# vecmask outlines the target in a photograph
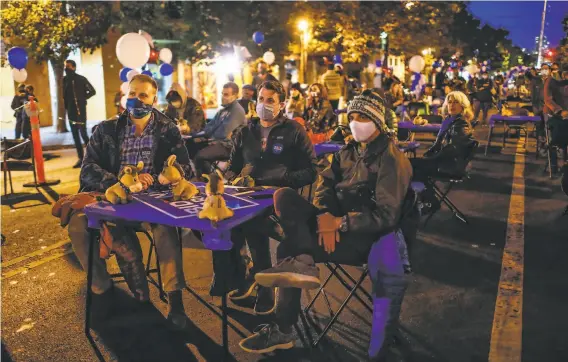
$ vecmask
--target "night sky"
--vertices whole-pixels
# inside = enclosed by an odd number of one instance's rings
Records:
[[[471,12],[484,23],[487,23],[494,27],[502,27],[510,31],[509,36],[513,43],[528,50],[535,49],[535,37],[539,36],[540,32],[542,11],[544,5],[544,1],[471,1],[470,6]],[[549,42],[551,47],[557,46],[564,35],[561,21],[568,12],[568,1],[548,1],[548,8],[544,33]]]

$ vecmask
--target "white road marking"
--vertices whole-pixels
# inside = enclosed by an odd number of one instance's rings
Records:
[[[522,316],[523,294],[524,250],[525,185],[524,175],[525,163],[524,137],[519,137],[516,147],[512,190],[507,225],[506,240],[503,252],[501,274],[498,289],[490,345],[489,362],[520,362],[522,353]]]

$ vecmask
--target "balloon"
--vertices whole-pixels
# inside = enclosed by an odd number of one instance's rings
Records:
[[[174,70],[172,65],[167,63],[161,64],[159,70],[161,75],[166,76],[168,76],[172,74]]]
[[[275,56],[273,52],[269,51],[266,51],[263,56],[263,60],[269,65],[273,64],[275,60]]]
[[[122,93],[122,94],[127,95],[129,90],[129,83],[127,82],[125,82],[121,84],[120,89]]]
[[[127,81],[131,81],[134,76],[140,74],[139,70],[133,69],[131,70],[127,73]]]
[[[254,33],[252,38],[254,42],[258,45],[260,45],[264,40],[264,34],[262,32],[258,31]]]
[[[466,67],[466,71],[471,75],[473,75],[479,72],[479,68],[475,64],[471,64]]]
[[[153,40],[152,36],[148,33],[142,30],[139,30],[139,34],[145,38],[151,48],[154,48]]]
[[[159,54],[159,58],[162,62],[167,63],[171,63],[173,56],[173,55],[170,49],[166,48],[164,48],[160,50]]]
[[[122,68],[119,73],[120,80],[122,80],[124,82],[128,81],[127,75],[129,71],[133,70],[129,68]]]
[[[146,70],[142,72],[142,74],[152,77],[153,77],[153,73],[149,70]]]
[[[424,58],[418,55],[414,55],[409,61],[409,68],[412,72],[419,73],[423,70],[425,66],[425,62]]]
[[[375,63],[376,67],[380,68],[381,66],[382,68],[382,61],[380,60],[376,60]]]
[[[343,63],[341,55],[334,55],[332,59],[333,59],[334,64],[341,64]]]
[[[152,64],[157,64],[157,62],[159,58],[159,54],[160,54],[157,50],[153,49],[151,49],[149,58],[147,62],[147,63]]]
[[[125,95],[121,97],[120,103],[122,107],[122,108],[126,109],[126,105],[127,99],[128,98],[127,95]]]
[[[8,60],[11,66],[16,69],[23,69],[27,65],[28,59],[28,55],[25,49],[21,47],[12,47],[8,52]]]
[[[25,82],[25,81],[27,78],[27,71],[24,69],[12,69],[12,74],[14,81],[20,83]]]
[[[143,66],[149,58],[150,54],[150,46],[145,38],[141,35],[137,33],[126,33],[117,41],[116,50],[117,58],[123,66],[133,69]]]

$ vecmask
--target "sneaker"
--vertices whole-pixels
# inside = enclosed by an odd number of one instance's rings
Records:
[[[274,351],[280,349],[284,350],[293,348],[295,339],[293,333],[287,334],[280,331],[277,324],[271,323],[273,324],[264,324],[257,327],[252,335],[240,341],[239,345],[245,352],[261,354],[273,352]]]
[[[247,278],[244,285],[241,287],[228,293],[228,297],[233,301],[236,301],[245,299],[251,296],[254,291],[258,286],[258,284],[255,280]]]
[[[268,315],[273,313],[276,308],[277,288],[273,288],[259,287],[257,292],[257,296],[256,301],[254,307],[254,311],[256,315]]]
[[[308,255],[302,255],[295,257],[289,257],[284,259],[275,266],[256,274],[255,278],[259,285],[266,287],[290,287],[304,289],[315,289],[320,287],[319,270],[315,264],[313,258]]]

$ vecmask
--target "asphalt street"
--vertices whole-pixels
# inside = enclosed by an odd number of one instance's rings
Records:
[[[562,362],[568,360],[568,347],[565,329],[568,324],[568,287],[566,265],[568,250],[568,216],[561,216],[568,200],[560,189],[558,178],[550,179],[543,173],[544,158],[536,159],[534,137],[530,140],[525,159],[516,156],[518,138],[510,138],[503,150],[500,141],[502,127],[498,126],[487,156],[480,149],[471,165],[470,178],[456,186],[449,196],[469,219],[469,225],[459,222],[445,206],[419,233],[412,257],[413,269],[401,316],[402,343],[394,349],[391,361],[442,362],[488,361],[492,342],[498,340],[502,325],[494,326],[497,295],[507,285],[500,283],[504,247],[520,240],[511,238],[508,226],[511,222],[510,210],[514,165],[518,163],[524,185],[521,235],[522,259],[514,268],[522,274],[522,307],[505,304],[503,308],[517,320],[520,335],[518,348],[522,362]],[[96,361],[97,357],[83,333],[86,277],[70,248],[66,231],[52,215],[50,201],[59,195],[77,192],[79,171],[71,168],[76,158],[73,150],[49,151],[55,157],[46,162],[47,177],[61,179],[61,184],[39,194],[19,195],[28,201],[15,203],[11,198],[2,198],[2,234],[6,236],[6,243],[2,248],[2,344],[13,361]],[[106,361],[221,361],[221,322],[218,317],[220,300],[207,295],[212,273],[211,252],[196,248],[199,243],[186,239],[183,248],[184,269],[187,282],[195,293],[184,292],[185,310],[193,323],[181,333],[169,330],[164,322],[167,305],[159,300],[156,288],[151,286],[153,309],[141,308],[130,297],[123,283],[119,285],[116,301],[119,310],[111,321],[98,327],[93,333]],[[297,349],[269,355],[252,355],[241,350],[237,343],[258,325],[270,319],[255,316],[249,307],[230,304],[229,346],[233,361],[365,361],[371,315],[358,301],[352,300],[320,347],[311,350],[307,343],[316,330],[330,318],[323,300],[318,300],[314,314],[299,324]],[[335,308],[347,294],[346,289],[333,281],[326,291]],[[21,184],[30,180],[30,174],[15,175],[14,184],[17,193],[31,193],[36,191],[21,188]],[[477,127],[476,136],[485,146],[487,128]],[[432,141],[432,137],[420,137],[424,149]],[[148,241],[141,237],[142,248],[147,252]],[[329,273],[321,266],[322,279]],[[360,275],[358,269],[350,268],[355,276]],[[304,303],[313,294],[305,292]],[[117,269],[112,261],[108,268]]]

